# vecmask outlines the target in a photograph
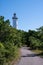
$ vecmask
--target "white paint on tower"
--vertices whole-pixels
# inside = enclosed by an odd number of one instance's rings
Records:
[[[18,17],[17,19],[16,14],[15,12],[12,18],[13,20],[13,28],[17,28],[17,21]]]

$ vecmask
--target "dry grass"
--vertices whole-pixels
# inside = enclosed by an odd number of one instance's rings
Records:
[[[43,58],[43,50],[32,50],[32,52],[36,52],[35,53],[39,55],[37,56],[41,56],[39,57]]]
[[[31,50],[34,52],[39,54],[43,52],[43,50]]]

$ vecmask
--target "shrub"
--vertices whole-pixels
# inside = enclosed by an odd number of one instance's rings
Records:
[[[0,42],[0,65],[2,65],[6,62],[5,53],[5,49],[4,45]]]

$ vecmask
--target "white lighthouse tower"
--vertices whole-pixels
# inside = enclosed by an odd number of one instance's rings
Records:
[[[16,14],[15,12],[12,18],[13,20],[13,28],[17,28],[17,21],[18,17],[17,19]]]

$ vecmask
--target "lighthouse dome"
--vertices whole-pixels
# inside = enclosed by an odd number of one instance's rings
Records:
[[[16,15],[16,13],[14,13],[12,19],[18,19]]]

